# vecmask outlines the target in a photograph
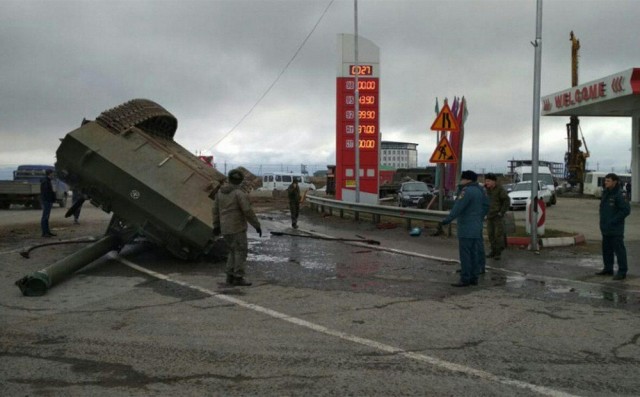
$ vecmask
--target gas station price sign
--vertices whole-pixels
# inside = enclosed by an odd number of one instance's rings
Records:
[[[358,43],[359,62],[356,63],[354,54],[355,46],[354,36],[349,34],[341,34],[338,41],[341,58],[339,63],[336,87],[336,199],[351,201],[355,199],[356,173],[356,142],[358,142],[359,184],[360,197],[366,196],[362,202],[377,203],[379,176],[379,96],[380,90],[379,67],[379,48],[370,41],[359,36]],[[356,115],[356,75],[358,92],[358,109]],[[356,131],[356,116],[358,121],[358,131]]]
[[[359,93],[359,108],[358,112],[359,120],[358,130],[359,130],[360,149],[378,151],[378,139],[379,113],[378,98],[379,92],[378,87],[379,79],[376,78],[358,79]],[[339,139],[344,143],[343,147],[347,149],[355,149],[355,79],[351,78],[338,78],[338,117],[337,121],[340,126],[339,131]],[[352,156],[355,165],[355,152],[348,155],[350,161]]]

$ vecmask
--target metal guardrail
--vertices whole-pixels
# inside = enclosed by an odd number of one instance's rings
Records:
[[[327,208],[331,214],[333,210],[339,210],[341,218],[343,215],[343,211],[350,211],[354,213],[354,219],[359,220],[359,213],[365,213],[373,215],[373,221],[376,223],[380,222],[380,217],[385,216],[405,219],[408,229],[411,229],[411,221],[427,221],[438,222],[444,219],[449,213],[449,211],[426,210],[413,208],[407,208],[348,202],[341,201],[309,195],[307,195],[306,200],[311,203],[313,209],[318,209],[322,212],[327,212]]]

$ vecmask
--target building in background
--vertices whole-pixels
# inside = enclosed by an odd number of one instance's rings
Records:
[[[416,168],[418,164],[417,149],[418,144],[405,142],[381,141],[380,165],[397,169],[400,168]]]

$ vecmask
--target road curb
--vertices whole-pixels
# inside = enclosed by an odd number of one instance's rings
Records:
[[[578,245],[583,244],[587,241],[583,234],[579,234],[571,237],[542,238],[539,240],[542,247],[557,247]],[[507,237],[507,245],[512,246],[528,247],[530,245],[531,239],[530,237]]]

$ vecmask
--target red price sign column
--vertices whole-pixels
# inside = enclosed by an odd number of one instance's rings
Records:
[[[359,89],[359,135],[360,191],[378,196],[379,140],[379,78],[359,77],[358,81]],[[355,189],[356,177],[355,144],[356,140],[355,121],[355,79],[351,77],[338,77],[337,81],[336,158],[336,169],[342,171],[336,173],[336,198],[342,201],[342,192],[344,188]],[[361,68],[361,74],[367,69]]]

